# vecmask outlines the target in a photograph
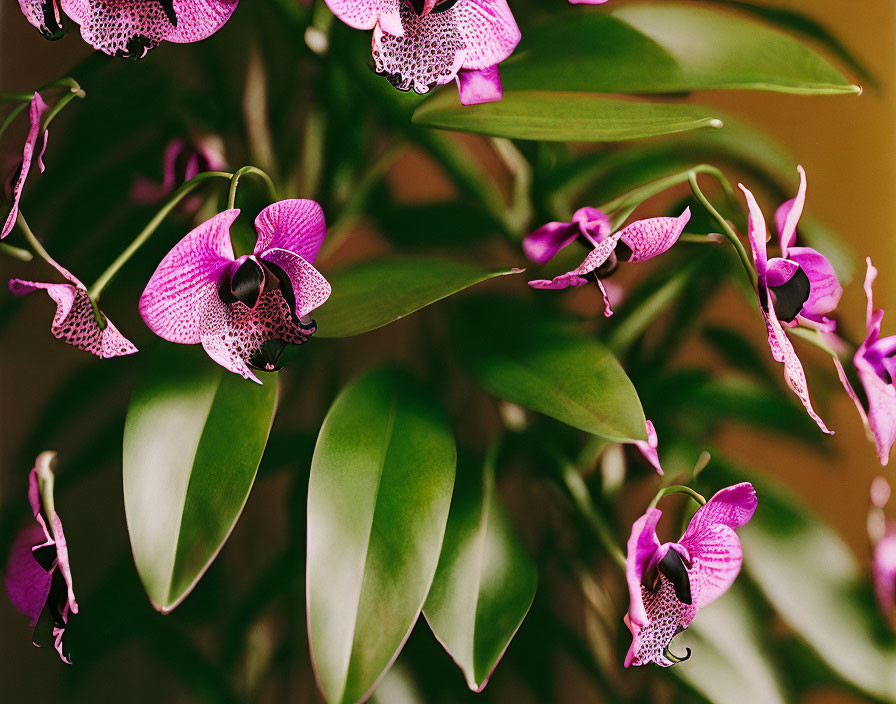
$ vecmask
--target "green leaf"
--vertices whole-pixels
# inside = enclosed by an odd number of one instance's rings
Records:
[[[885,701],[896,701],[896,644],[892,635],[887,633],[875,604],[867,578],[862,576],[850,549],[834,531],[809,512],[790,495],[769,481],[754,478],[759,500],[757,512],[749,524],[739,531],[743,547],[745,569],[783,620],[805,640],[827,666],[845,680],[873,697]],[[734,472],[726,468],[719,480],[744,481],[744,471]],[[705,474],[716,478],[722,467],[717,464]]]
[[[420,125],[506,138],[541,141],[578,142],[615,142],[670,134],[707,127],[722,127],[721,123],[708,108],[692,105],[668,103],[654,103],[606,98],[586,93],[556,92],[547,88],[543,90],[508,90],[501,101],[472,106],[462,106],[455,92],[441,91],[425,102],[414,112],[413,123]]]
[[[626,6],[609,13],[571,12],[527,33],[515,57],[502,66],[502,79],[506,90],[581,91],[595,93],[663,94],[722,89],[751,89],[803,94],[840,94],[860,92],[842,74],[811,49],[783,33],[756,22],[703,7],[663,2]]]
[[[635,388],[615,358],[605,347],[559,322],[552,320],[539,308],[525,301],[490,298],[461,303],[458,329],[463,331],[458,338],[459,353],[468,368],[486,389],[503,399],[545,414],[572,426],[617,442],[629,442],[646,439],[645,417]]]
[[[460,262],[433,258],[400,258],[395,257],[366,261],[328,275],[333,291],[328,300],[314,315],[318,325],[317,337],[338,338],[361,334],[389,324],[429,305],[479,283],[495,277],[521,272],[517,269],[488,270],[478,266]]]
[[[693,657],[673,668],[672,672],[715,704],[784,704],[791,699],[782,687],[780,677],[763,642],[769,623],[756,623],[761,613],[747,598],[743,586],[735,584],[724,596],[700,611],[698,616],[687,630],[674,639],[671,652],[684,654],[686,648],[691,649]]]
[[[452,501],[444,542],[435,578],[424,608],[424,614],[436,637],[463,671],[470,689],[477,692],[482,690],[528,612],[534,598],[537,581],[537,571],[535,565],[514,534],[510,520],[494,492],[494,461],[490,457],[482,474],[469,472],[461,476]]]
[[[414,384],[394,372],[376,371],[351,384],[337,398],[323,423],[312,462],[308,502],[307,610],[312,656],[323,693],[330,704],[359,701],[368,694],[395,658],[418,617],[435,574],[446,525],[454,481],[456,453],[452,431],[427,397],[414,390]]]
[[[139,576],[154,607],[164,613],[170,612],[188,595],[219,552],[238,519],[252,487],[274,417],[277,391],[276,377],[266,375],[263,387],[245,380],[213,363],[200,348],[165,344],[154,351],[129,403],[124,433],[123,476],[126,515],[133,554]]]

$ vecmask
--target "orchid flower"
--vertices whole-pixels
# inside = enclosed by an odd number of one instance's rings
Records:
[[[501,100],[503,94],[497,65],[509,57],[520,40],[520,31],[505,0],[325,0],[333,13],[348,25],[357,29],[373,30],[373,61],[376,73],[386,76],[398,90],[427,93],[435,86],[457,81],[461,102],[465,105]]]
[[[764,216],[753,195],[746,187],[740,184],[749,208],[749,234],[754,264],[758,277],[757,293],[761,312],[767,328],[769,343],[774,359],[785,366],[785,379],[820,429],[826,433],[831,432],[815,411],[810,400],[804,369],[783,327],[792,327],[801,323],[830,333],[836,324],[825,316],[835,309],[843,292],[832,267],[825,257],[813,249],[793,246],[796,238],[796,229],[805,202],[806,182],[804,169],[798,167],[801,180],[798,196],[777,209],[775,220],[779,235],[782,256],[768,259],[766,244],[768,237]]]
[[[9,280],[9,289],[14,295],[23,296],[38,290],[44,290],[55,302],[57,307],[51,326],[51,333],[57,338],[79,349],[103,358],[108,358],[136,353],[138,349],[121,334],[112,322],[107,319],[103,313],[94,307],[85,285],[75,276],[48,256],[44,256],[45,260],[54,267],[69,283],[45,283],[15,279]]]
[[[206,171],[219,171],[226,167],[223,142],[219,137],[206,136],[193,139],[178,138],[171,141],[166,148],[163,157],[163,179],[161,183],[155,183],[143,177],[136,178],[132,186],[131,195],[135,202],[146,204],[156,203],[172,193],[178,187],[200,173]],[[196,210],[196,201],[184,203],[184,210]]]
[[[13,605],[30,619],[30,627],[34,629],[33,642],[37,646],[52,642],[63,662],[71,664],[70,655],[64,643],[65,630],[71,615],[78,613],[78,605],[74,594],[67,545],[61,522],[54,508],[52,466],[56,457],[56,452],[45,452],[39,455],[29,475],[28,497],[35,523],[23,529],[18,535],[11,549],[5,580],[8,595]]]
[[[152,276],[140,299],[139,310],[149,328],[163,339],[180,344],[201,344],[211,358],[225,368],[257,383],[261,383],[249,367],[272,372],[280,369],[279,360],[286,344],[301,345],[308,341],[317,328],[307,315],[330,297],[330,284],[314,267],[313,262],[326,234],[324,216],[319,204],[309,200],[284,200],[268,206],[256,218],[257,241],[253,254],[235,258],[228,230],[241,211],[237,209],[226,210],[200,225],[181,240],[165,257]]]
[[[83,39],[93,47],[109,55],[140,59],[162,42],[188,43],[205,39],[220,29],[229,19],[239,0],[18,0],[25,17],[46,37],[56,39],[64,34],[63,13],[79,25]]]
[[[537,263],[545,263],[579,238],[592,249],[580,266],[550,280],[533,280],[528,283],[532,288],[557,290],[594,283],[600,288],[604,301],[604,314],[608,317],[613,314],[610,301],[601,279],[615,271],[618,261],[642,262],[666,252],[679,238],[690,218],[689,207],[678,218],[662,217],[636,221],[612,235],[609,218],[598,209],[587,207],[576,211],[571,222],[550,222],[524,238],[523,249],[527,257]]]
[[[31,167],[34,152],[39,136],[41,118],[47,106],[39,93],[35,92],[29,107],[30,126],[24,146],[22,160],[13,173],[7,195],[11,203],[11,209],[0,232],[0,239],[4,238],[12,231],[17,218],[22,192]],[[44,135],[43,149],[37,158],[38,165],[41,172],[45,171],[42,159],[43,152],[46,148],[47,133],[45,130]]]
[[[682,659],[669,653],[669,645],[674,637],[689,626],[699,610],[724,594],[738,575],[742,560],[741,544],[735,530],[746,524],[754,514],[758,502],[752,484],[742,483],[720,490],[696,512],[679,542],[660,544],[655,529],[662,514],[659,509],[651,508],[634,523],[627,548],[626,571],[630,600],[629,610],[624,620],[632,634],[632,642],[624,662],[626,667],[654,662],[667,668]]]
[[[867,270],[864,286],[867,299],[866,337],[855,353],[853,362],[865,393],[865,404],[859,397],[848,380],[839,359],[834,359],[842,383],[855,404],[868,432],[875,444],[882,465],[887,465],[892,448],[896,439],[896,366],[896,335],[880,338],[884,310],[873,308],[873,285],[879,271],[872,265],[871,258],[866,258]]]

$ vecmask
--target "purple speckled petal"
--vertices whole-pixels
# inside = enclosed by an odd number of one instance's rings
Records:
[[[50,39],[59,39],[64,33],[63,19],[60,8],[59,0],[19,0],[20,8],[30,24],[37,28],[44,37]]]
[[[462,69],[458,71],[456,78],[461,104],[466,105],[473,105],[499,101],[503,98],[503,89],[498,66],[494,65],[483,69]]]
[[[353,28],[371,30],[378,24],[387,33],[400,36],[403,32],[399,11],[400,0],[326,0],[329,9],[341,20]]]
[[[522,244],[523,251],[527,258],[536,263],[543,264],[550,260],[560,251],[575,241],[579,234],[579,228],[572,223],[558,222],[550,222],[537,229],[525,237]]]
[[[254,253],[261,256],[264,251],[276,248],[286,250],[298,255],[308,263],[313,264],[327,232],[324,214],[319,204],[314,201],[305,199],[289,199],[272,204],[261,211],[254,222],[258,235]]]
[[[533,280],[528,282],[528,285],[533,288],[543,290],[562,290],[571,287],[579,287],[585,285],[590,282],[586,279],[571,273],[559,275],[550,280]]]
[[[284,249],[270,249],[260,255],[263,260],[271,262],[283,269],[290,278],[295,298],[296,317],[303,318],[325,302],[331,293],[331,288],[329,282],[313,266],[300,256]]]
[[[215,295],[224,275],[234,258],[229,229],[240,212],[236,209],[222,212],[200,225],[183,238],[164,258],[150,279],[139,301],[139,311],[147,325],[154,333],[169,341],[184,344],[200,343],[200,322],[203,307],[210,295]]]
[[[755,266],[758,276],[760,310],[766,324],[769,344],[774,358],[777,362],[784,364],[786,382],[798,397],[808,413],[824,433],[832,434],[824,422],[813,408],[803,367],[776,314],[774,304],[768,290],[768,263],[766,246],[767,231],[764,217],[752,193],[744,185],[739,184],[747,200],[749,212],[749,237]],[[763,307],[767,301],[767,309]]]
[[[782,257],[789,258],[789,249],[795,245],[797,233],[796,229],[804,207],[807,187],[805,171],[802,166],[797,166],[800,177],[800,184],[797,196],[781,205],[775,213],[775,220],[776,228],[779,234]]]
[[[172,0],[177,20],[176,29],[165,37],[166,41],[178,43],[188,43],[202,40],[212,35],[225,25],[237,7],[239,0]]]
[[[641,220],[632,223],[616,234],[632,251],[629,262],[638,262],[648,260],[665,252],[676,243],[690,219],[690,209],[686,208],[678,218],[664,217]]]
[[[648,441],[637,441],[634,443],[644,457],[656,470],[661,477],[664,473],[659,460],[657,451],[658,445],[658,438],[653,423],[647,419],[646,424]]]
[[[875,592],[878,604],[882,614],[887,618],[894,618],[896,614],[896,523],[890,522],[887,526],[884,536],[875,545],[872,561],[872,573]]]
[[[39,127],[41,118],[47,106],[39,94],[35,92],[29,107],[30,126],[23,149],[23,156],[18,176],[12,188],[12,207],[5,221],[3,228],[0,232],[0,239],[5,238],[12,230],[17,219],[20,199],[30,169],[35,147],[39,136]],[[39,167],[43,172],[43,165],[39,158]]]
[[[650,591],[645,587],[641,587],[647,622],[639,631],[637,642],[634,637],[624,663],[626,667],[633,665],[640,666],[652,662],[663,667],[670,667],[676,663],[666,657],[665,652],[675,636],[689,626],[697,612],[697,608],[680,602],[676,596],[674,587],[667,577],[660,575],[658,588]]]
[[[641,647],[641,632],[648,624],[650,620],[643,601],[642,583],[645,573],[660,546],[656,533],[656,526],[663,513],[659,509],[649,508],[646,513],[634,522],[627,545],[626,568],[626,578],[630,600],[629,607],[625,621],[632,634],[632,643],[625,659],[625,667],[630,667]]]

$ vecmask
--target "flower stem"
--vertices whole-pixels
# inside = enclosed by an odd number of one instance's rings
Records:
[[[563,481],[580,513],[589,524],[615,564],[624,572],[625,568],[625,557],[617,542],[610,526],[595,506],[586,485],[573,465],[563,458],[558,457]]]
[[[4,92],[0,91],[0,102],[28,102],[33,98],[33,94],[22,92]]]
[[[48,263],[55,268],[56,264],[54,259],[49,254],[33,233],[23,215],[20,209],[17,216],[17,223],[23,234],[35,253]]]
[[[20,248],[4,243],[0,243],[0,252],[18,260],[26,262],[31,261],[33,257],[32,253],[25,249]]]
[[[231,179],[228,195],[227,208],[232,209],[235,207],[236,195],[239,179],[244,175],[249,174],[257,176],[263,180],[268,190],[269,196],[272,202],[279,200],[279,197],[275,185],[267,173],[260,169],[254,166],[244,166],[234,173]]]
[[[180,186],[126,249],[122,253],[100,276],[88,290],[88,294],[92,300],[97,301],[103,290],[122,267],[152,235],[164,219],[179,202],[202,182],[214,178],[231,179],[233,175],[229,172],[215,171],[208,171],[197,175]]]
[[[735,196],[734,191],[724,174],[717,168],[709,164],[699,164],[690,169],[662,178],[630,191],[599,207],[599,209],[608,214],[624,208],[630,208],[629,214],[639,205],[648,199],[665,191],[677,185],[687,182],[691,173],[699,174],[704,173],[717,179],[728,197],[733,200]]]
[[[723,230],[723,234],[733,245],[750,282],[754,290],[757,285],[757,274],[753,266],[752,262],[741,241],[730,225],[714,207],[702,192],[697,181],[697,171],[693,170],[688,173],[688,180],[694,195],[718,223]]]
[[[691,488],[684,485],[672,485],[659,490],[649,505],[649,508],[656,508],[661,498],[667,495],[675,493],[686,493],[701,506],[706,505],[706,499],[700,494]]]

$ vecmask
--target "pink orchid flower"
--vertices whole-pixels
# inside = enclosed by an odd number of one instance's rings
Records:
[[[550,280],[533,280],[528,283],[532,288],[557,290],[594,283],[600,288],[604,301],[604,314],[608,317],[613,314],[610,301],[601,279],[614,271],[619,260],[631,262],[642,262],[664,253],[676,243],[690,218],[689,207],[678,218],[662,217],[636,221],[612,235],[610,221],[604,213],[595,208],[586,207],[577,211],[570,222],[551,222],[526,236],[523,242],[523,250],[527,257],[537,263],[545,263],[579,238],[592,249],[580,266]]]
[[[782,256],[768,259],[766,245],[768,238],[764,216],[752,193],[740,183],[749,207],[749,237],[758,278],[758,298],[762,315],[767,327],[769,344],[775,361],[784,364],[786,381],[823,432],[831,432],[813,408],[809,394],[804,369],[783,327],[793,327],[801,323],[825,332],[833,332],[836,324],[826,316],[835,309],[843,292],[832,267],[825,257],[812,248],[795,247],[796,230],[805,202],[806,180],[803,168],[798,166],[801,182],[797,197],[781,205],[775,215]]]
[[[4,238],[13,230],[18,214],[19,204],[24,186],[30,170],[39,134],[40,120],[47,106],[39,94],[35,92],[29,107],[30,126],[24,146],[22,159],[11,175],[8,197],[11,203],[11,209],[0,232],[0,239]],[[47,140],[47,134],[45,130],[44,135],[43,149],[37,158],[39,168],[42,173],[45,169],[42,159]]]
[[[22,530],[15,540],[10,553],[5,580],[8,595],[13,605],[28,618],[30,627],[34,629],[33,641],[36,646],[52,643],[64,663],[71,664],[70,655],[64,643],[65,630],[71,615],[78,613],[78,605],[74,594],[67,546],[61,522],[52,505],[52,465],[57,454],[53,452],[45,452],[38,456],[34,468],[30,471],[28,496],[35,522]]]
[[[660,544],[656,534],[656,527],[662,514],[659,509],[651,508],[634,523],[627,548],[626,571],[630,600],[629,610],[624,620],[632,634],[632,642],[624,662],[625,667],[653,662],[666,668],[681,660],[669,652],[670,643],[677,634],[688,628],[698,611],[725,593],[739,573],[742,561],[742,548],[735,529],[742,527],[753,517],[757,504],[756,492],[750,483],[741,483],[721,490],[696,512],[679,542]]]
[[[64,34],[63,13],[80,26],[82,38],[93,47],[107,54],[138,59],[163,42],[188,43],[203,40],[218,31],[229,19],[240,0],[19,0],[20,7],[28,20],[46,37],[56,39]]]
[[[43,289],[55,302],[57,307],[51,326],[51,333],[57,338],[79,349],[104,359],[136,353],[137,349],[105,316],[101,311],[95,310],[85,285],[76,277],[52,259],[47,260],[69,283],[45,283],[15,279],[9,280],[9,289],[14,295],[21,296]]]
[[[201,172],[223,170],[226,166],[223,142],[220,138],[211,136],[201,136],[196,138],[178,138],[171,141],[166,148],[163,157],[163,179],[161,183],[155,183],[143,177],[135,178],[131,191],[131,196],[135,202],[146,204],[158,203],[180,186]],[[188,199],[183,204],[184,210],[190,211],[197,209],[201,199]]]
[[[880,338],[884,310],[873,308],[873,285],[879,271],[872,265],[871,258],[866,258],[867,270],[864,287],[867,298],[866,337],[854,355],[853,362],[865,394],[864,404],[850,383],[838,358],[834,358],[841,381],[856,407],[868,432],[875,444],[882,465],[887,465],[892,448],[896,439],[896,363],[896,335]]]
[[[165,257],[152,276],[140,299],[139,310],[149,328],[163,339],[180,344],[201,344],[211,358],[225,368],[257,383],[261,383],[249,367],[272,372],[279,369],[279,358],[287,344],[300,345],[308,341],[317,328],[307,315],[327,300],[331,291],[329,283],[314,267],[313,263],[326,234],[324,215],[319,205],[311,200],[284,200],[268,206],[256,218],[257,241],[253,254],[235,258],[228,230],[241,211],[235,209],[224,211],[199,226],[182,239]]]
[[[497,65],[508,58],[520,41],[520,31],[505,0],[325,0],[333,13],[348,25],[357,29],[373,30],[373,59],[376,72],[385,76],[399,90],[426,93],[436,86],[457,80],[461,102],[465,105],[501,100],[503,93]]]

